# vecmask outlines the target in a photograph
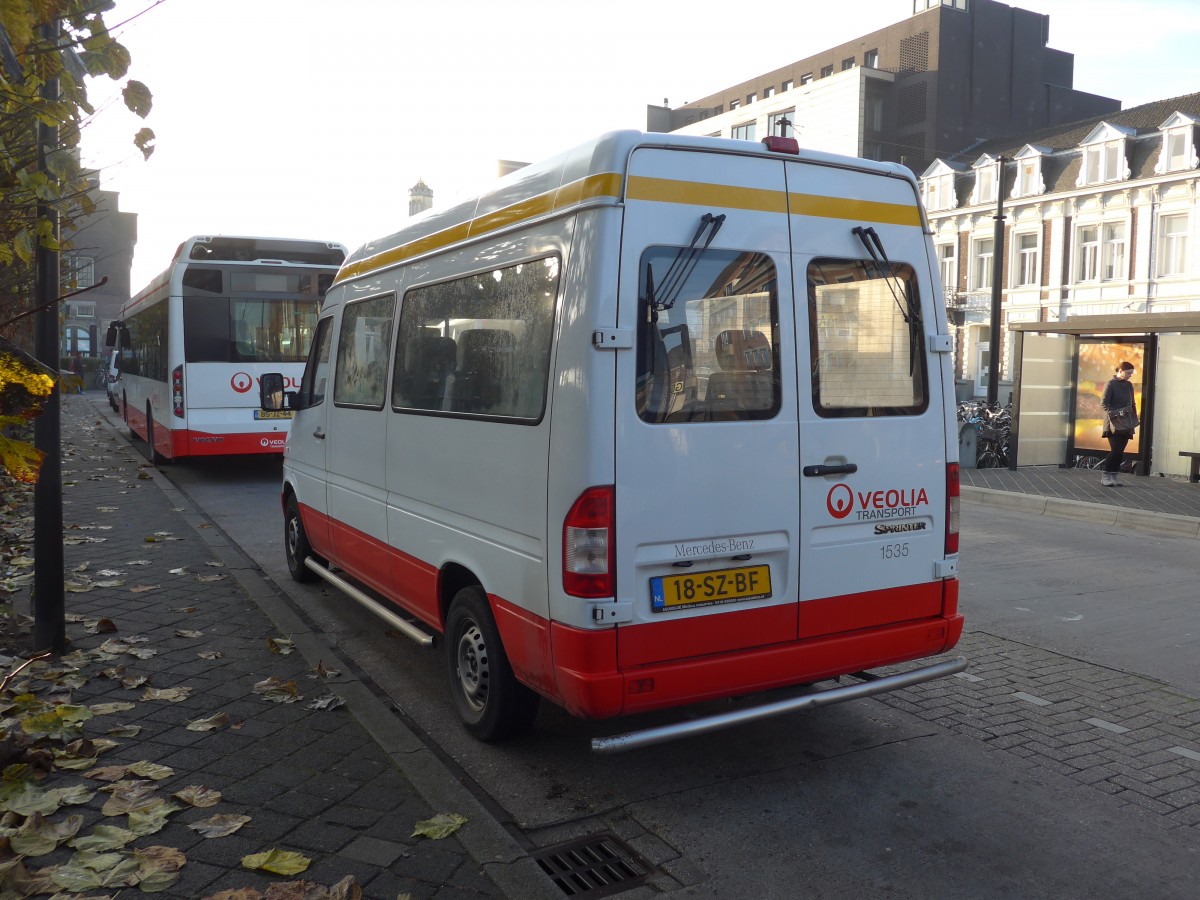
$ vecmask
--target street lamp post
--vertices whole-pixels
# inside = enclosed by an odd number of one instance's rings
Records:
[[[1004,224],[1005,218],[1003,206],[1004,185],[1003,180],[1005,157],[1001,156],[997,158],[997,210],[994,219],[993,264],[991,302],[989,355],[989,367],[987,387],[987,404],[990,409],[998,404],[998,385],[1001,356],[1001,323],[1002,279],[1004,267]]]

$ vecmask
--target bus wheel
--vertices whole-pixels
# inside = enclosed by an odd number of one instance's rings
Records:
[[[540,697],[533,691],[516,680],[507,658],[485,594],[479,585],[461,589],[453,599],[446,622],[446,648],[449,678],[455,705],[468,732],[481,741],[492,742],[520,736],[532,728]]]
[[[305,559],[310,556],[315,557],[308,542],[301,519],[297,502],[294,495],[289,494],[285,509],[285,551],[288,568],[292,578],[297,582],[306,583],[311,582],[320,577],[305,565]]]
[[[167,458],[157,451],[155,443],[155,433],[152,409],[149,401],[147,401],[146,408],[146,440],[148,448],[148,458],[151,464],[155,466],[159,466],[164,464],[168,461]]]

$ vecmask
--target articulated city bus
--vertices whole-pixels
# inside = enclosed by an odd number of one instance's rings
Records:
[[[281,372],[289,384],[298,386],[322,300],[347,252],[342,245],[325,241],[226,236],[196,236],[181,244],[169,267],[123,309],[121,320],[109,328],[108,345],[118,349],[121,386],[119,406],[133,434],[147,441],[155,461],[193,456],[283,452],[291,412],[271,413],[258,409],[257,382],[262,371]]]

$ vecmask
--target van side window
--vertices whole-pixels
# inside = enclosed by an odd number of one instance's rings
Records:
[[[299,393],[302,407],[307,408],[321,404],[325,397],[329,368],[333,317],[326,317],[319,322],[309,358],[303,376]]]
[[[641,256],[636,401],[639,418],[652,423],[757,420],[773,418],[781,407],[781,390],[779,369],[777,271],[769,256],[762,253],[652,246]]]
[[[391,355],[391,344],[396,298],[393,293],[381,296],[347,303],[343,311],[336,356],[334,395],[334,405],[382,409],[386,395],[387,371]]]
[[[546,257],[412,290],[405,295],[401,312],[392,395],[392,407],[402,411],[491,417],[531,424],[540,421],[544,410],[554,316],[561,266],[558,257]]]
[[[809,314],[814,406],[819,416],[830,417],[909,415],[922,413],[928,405],[927,375],[924,354],[924,336],[916,278],[911,265],[892,263],[888,265],[871,261],[816,258],[808,267]]]

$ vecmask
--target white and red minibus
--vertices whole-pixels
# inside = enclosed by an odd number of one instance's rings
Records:
[[[592,742],[597,750],[627,749],[763,716],[887,691],[963,670],[965,660],[950,659],[880,674],[871,670],[942,654],[955,646],[964,625],[958,609],[958,467],[949,333],[932,245],[912,173],[900,166],[801,150],[791,138],[760,142],[618,131],[506,177],[492,191],[446,210],[429,212],[350,255],[326,297],[298,392],[269,372],[260,384],[263,409],[295,411],[284,459],[282,497],[288,565],[295,579],[323,578],[426,645],[441,635],[451,693],[468,731],[488,741],[530,729],[541,697],[585,717],[611,717],[865,674],[854,682]]]
[[[108,346],[117,348],[121,384],[119,406],[133,434],[147,441],[154,461],[192,456],[265,453],[282,453],[292,412],[260,410],[258,402],[258,378],[265,369],[282,374],[286,384],[298,385],[323,298],[347,252],[342,245],[323,241],[235,236],[195,236],[181,243],[169,267],[124,307],[120,321],[109,327]]]

